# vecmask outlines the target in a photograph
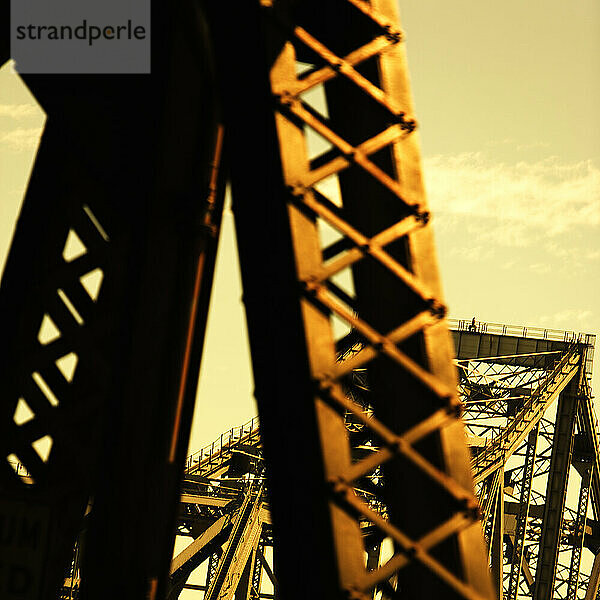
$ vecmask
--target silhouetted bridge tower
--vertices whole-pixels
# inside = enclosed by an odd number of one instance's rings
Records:
[[[491,599],[494,595],[457,390],[457,380],[422,179],[417,127],[410,94],[403,38],[395,0],[251,0],[235,3],[185,1],[152,3],[152,75],[24,75],[23,79],[48,117],[0,287],[0,330],[5,358],[0,364],[0,517],[5,528],[0,545],[0,595],[8,600],[46,600],[60,594],[78,537],[79,599],[156,600],[175,595],[185,580],[186,555],[171,561],[174,533],[182,525],[180,484],[184,470],[226,181],[230,180],[259,413],[265,484],[255,454],[235,452],[239,488],[215,483],[195,491],[184,478],[184,493],[211,499],[187,502],[185,511],[201,510],[203,517],[187,520],[195,544],[208,552],[209,598],[250,597],[262,570],[271,569],[260,546],[273,543],[279,599],[368,600],[376,589],[389,597]],[[488,515],[501,514],[486,531],[500,546],[511,543],[504,498],[520,476],[497,458],[533,434],[539,394],[526,401],[526,378],[506,401],[523,427],[485,445],[480,431],[476,466]],[[576,420],[582,444],[551,459],[549,482],[557,485],[572,456],[587,456],[593,422],[578,421],[584,379],[571,345],[557,374],[547,366],[553,393],[564,383],[559,409],[560,423]],[[552,586],[552,536],[565,534],[562,504],[553,495],[543,508],[557,524],[536,558]],[[479,379],[474,410],[500,410],[503,400],[482,403],[486,382]],[[595,471],[576,459],[595,499]],[[583,498],[573,539],[587,528]],[[524,542],[522,564],[531,571],[535,559]],[[559,426],[559,438],[573,439],[573,428]],[[366,377],[360,393],[352,394],[359,372]],[[220,561],[216,540],[225,540]],[[471,377],[469,361],[460,378]]]

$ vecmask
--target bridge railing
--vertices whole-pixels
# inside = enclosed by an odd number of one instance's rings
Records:
[[[594,346],[596,335],[568,331],[535,327],[519,326],[471,320],[447,319],[449,326],[452,330],[472,332],[533,338],[567,342],[583,343]]]
[[[240,426],[232,428],[222,434],[214,441],[200,450],[188,456],[185,468],[185,473],[188,474],[201,470],[203,466],[209,465],[217,462],[224,457],[233,446],[250,439],[259,433],[259,419],[257,416]]]

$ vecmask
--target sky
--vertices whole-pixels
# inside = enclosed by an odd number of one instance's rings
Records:
[[[491,1],[406,0],[400,3],[417,118],[422,142],[423,164],[445,294],[451,317],[596,333],[600,332],[600,174],[600,8],[598,0]],[[231,210],[225,211],[190,449],[194,452],[231,427],[250,419],[255,413],[252,381]],[[45,117],[8,63],[0,72],[0,265],[4,260]]]

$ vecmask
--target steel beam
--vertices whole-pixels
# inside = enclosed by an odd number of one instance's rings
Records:
[[[590,390],[586,388],[587,392],[582,399],[580,406],[582,430],[591,448],[594,465],[592,480],[592,489],[594,517],[600,520],[600,445],[597,421],[593,405],[593,398]],[[589,348],[586,353],[590,353]]]
[[[24,560],[30,597],[56,598],[72,555],[73,547],[91,498],[82,553],[82,599],[109,598],[116,588],[124,598],[154,598],[164,592],[171,553],[181,468],[186,455],[221,209],[222,195],[210,190],[210,162],[214,158],[217,119],[210,52],[202,36],[203,23],[195,3],[184,1],[175,5],[153,2],[152,75],[24,75],[25,82],[48,116],[0,288],[0,328],[5,359],[0,367],[2,386],[0,409],[0,511],[5,515],[29,514],[41,530],[37,555]],[[24,424],[14,417],[21,397],[35,416]],[[11,547],[0,550],[0,563],[20,561]],[[34,450],[39,438],[52,445],[49,456]],[[13,470],[15,457],[30,475],[23,479]],[[73,369],[63,368],[65,356]]]
[[[557,421],[548,409],[560,391],[561,397],[576,388],[580,398],[575,420],[583,446],[578,449],[587,453],[585,458],[596,465],[598,444],[597,424],[591,405],[589,384],[594,336],[555,331],[533,330],[531,340],[528,329],[494,324],[477,323],[460,322],[454,333],[461,371],[460,389],[466,396],[467,426],[472,436],[474,464],[479,466],[481,474],[476,474],[486,513],[490,512],[489,494],[493,482],[490,473],[510,461],[511,469],[520,461],[525,471],[531,460],[527,444],[523,444],[523,437],[535,422],[540,428],[541,449],[534,459],[532,494],[529,504],[521,498],[505,502],[508,532],[505,541],[508,564],[519,545],[519,517],[525,507],[530,510],[525,542],[530,551],[527,562],[523,556],[519,574],[526,578],[530,592],[537,598],[534,586],[538,575],[551,550],[556,553],[556,564],[547,565],[544,572],[556,580],[539,597],[547,597],[568,592],[569,580],[573,588],[575,574],[568,578],[569,571],[576,572],[579,553],[578,541],[572,532],[577,529],[576,520],[566,515],[565,502],[561,500],[569,475],[567,465],[556,467],[556,444],[561,445],[561,438],[570,439],[575,430],[554,434],[554,429],[564,422],[559,411]],[[550,512],[552,516],[561,511],[557,537],[544,528],[543,517]],[[594,523],[587,519],[583,543],[595,552]],[[514,559],[511,565],[512,581],[508,580],[509,592],[519,597],[519,585],[515,585],[516,566]],[[545,495],[537,482],[550,470],[549,482],[554,481],[553,491],[547,488]],[[594,487],[596,479],[592,474],[592,505],[596,514]],[[541,555],[540,539],[547,543],[545,556]],[[529,571],[529,564],[539,569],[534,578]],[[562,559],[568,555],[573,567]],[[488,528],[493,521],[488,518]],[[588,584],[584,579],[581,587]]]
[[[553,596],[560,540],[564,516],[564,509],[573,445],[574,428],[579,398],[579,377],[576,377],[559,397],[550,468],[545,496],[546,500],[540,540],[533,598],[536,600],[546,600]]]
[[[499,363],[511,360],[513,364],[532,367],[534,366],[546,369],[551,369],[556,353],[564,354],[575,343],[585,343],[585,338],[581,336],[572,338],[568,333],[563,334],[562,339],[550,339],[542,337],[527,337],[527,328],[520,328],[510,327],[511,333],[487,333],[487,324],[478,324],[473,331],[453,327],[452,334],[458,360],[474,357],[481,359],[490,359],[495,357]],[[504,326],[505,330],[510,326]],[[477,330],[480,326],[482,331]]]
[[[502,466],[518,448],[542,417],[550,404],[555,400],[579,370],[580,355],[578,347],[573,346],[563,355],[558,363],[554,368],[544,379],[512,421],[492,443],[485,447],[484,451],[478,454],[473,461],[474,477],[476,482],[480,482],[496,469]]]
[[[490,533],[490,549],[491,569],[495,587],[496,596],[498,600],[503,600],[503,579],[504,557],[504,539],[505,535],[504,530],[504,474],[501,469],[499,476],[499,484],[496,489],[496,494],[493,523]]]
[[[249,600],[257,595],[252,594],[252,577],[253,569],[256,557],[256,550],[252,549],[235,590],[234,600]]]
[[[222,555],[222,548],[217,548],[215,552],[210,555],[207,567],[206,580],[205,589],[208,590],[217,572]]]
[[[215,540],[219,540],[222,545],[226,539],[222,534],[231,522],[231,515],[223,515],[204,531],[200,536],[195,539],[171,561],[170,572],[170,585],[167,595],[167,600],[175,600],[179,595],[192,571],[212,554],[216,551],[215,544]]]
[[[394,2],[337,1],[326,4],[263,1],[262,17],[249,5],[239,9],[240,25],[213,6],[215,30],[230,29],[221,44],[234,37],[246,49],[243,67],[238,60],[220,65],[230,87],[225,86],[228,132],[248,144],[231,145],[234,209],[258,401],[273,514],[282,598],[310,598],[316,580],[324,597],[368,597],[370,589],[404,569],[401,586],[416,597],[438,596],[479,598],[492,596],[462,427],[458,420],[451,343],[442,315],[441,296],[421,179],[418,147],[407,82],[404,51]],[[364,409],[346,399],[340,384],[347,373],[358,365],[369,365],[373,393],[377,396],[377,418],[364,423],[382,443],[375,455],[352,465],[343,414],[348,409],[365,422]],[[377,569],[366,573],[358,514],[395,539],[395,557]],[[386,462],[388,521],[354,494],[352,483]],[[364,350],[342,365],[337,365],[331,314],[356,330],[366,341]],[[331,123],[303,101],[304,92],[326,82]],[[341,211],[315,188],[321,179],[339,173],[342,186]],[[348,253],[321,248],[318,227],[325,221],[344,237]],[[306,129],[314,130],[333,146],[333,151],[312,162],[306,151]],[[342,291],[332,278],[352,265],[357,296]],[[366,103],[374,110],[363,113],[370,130],[365,137],[353,113],[344,115],[344,106],[362,107]],[[304,77],[298,77],[296,60],[314,63],[315,69]],[[335,99],[334,78],[350,88],[350,96]],[[410,479],[418,493],[411,498],[399,489]],[[318,543],[323,561],[313,564],[314,543]],[[266,72],[246,70],[248,63],[266,65]],[[311,580],[298,579],[297,572],[315,571]],[[345,176],[351,173],[361,181],[355,188]],[[294,516],[303,513],[301,537]],[[240,101],[239,90],[257,90]],[[376,63],[382,73],[368,80]],[[302,420],[301,440],[294,423]],[[274,140],[279,144],[278,154],[272,154]],[[266,43],[258,50],[257,37]]]
[[[253,591],[257,594],[260,592],[262,581],[263,561],[260,555],[264,556],[264,551],[265,545],[264,540],[261,539],[256,549],[254,556],[254,563],[252,568],[252,572],[251,585]]]
[[[537,441],[539,429],[539,421],[528,435],[528,439],[519,500],[519,511],[516,521],[516,529],[513,541],[513,550],[510,562],[511,566],[508,590],[506,596],[507,600],[516,600],[519,588],[519,579],[522,571],[522,567],[524,556],[524,547],[527,530],[532,482],[535,462]]]
[[[584,542],[586,520],[593,468],[593,464],[586,464],[579,467],[581,474],[581,479],[577,511],[573,536],[573,547],[569,570],[566,600],[576,600],[579,582],[581,558]]]
[[[248,586],[251,564],[260,540],[262,527],[261,512],[263,485],[257,482],[252,482],[246,492],[244,501],[237,514],[231,533],[215,574],[206,593],[206,600],[236,600],[244,595],[244,589],[237,595],[237,589],[241,580],[245,586],[245,595],[249,593]]]

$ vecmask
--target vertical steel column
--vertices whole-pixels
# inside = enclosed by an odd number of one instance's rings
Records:
[[[228,130],[237,141],[232,162],[234,205],[256,386],[272,502],[282,598],[304,598],[317,593],[310,586],[318,581],[319,594],[329,598],[368,598],[374,585],[398,579],[402,592],[413,597],[489,598],[493,596],[470,474],[469,459],[459,415],[451,342],[443,316],[439,281],[423,191],[418,147],[395,3],[338,0],[327,3],[262,1],[264,21],[248,7],[222,21],[244,50],[243,66],[233,61],[220,68],[227,78]],[[366,573],[360,529],[361,520],[377,527],[394,541],[395,554],[385,565]],[[375,419],[344,395],[340,382],[354,368],[368,364],[370,385],[377,398]],[[344,424],[344,410],[354,413],[381,443],[381,450],[353,464]],[[387,519],[354,492],[354,482],[385,463]],[[337,78],[353,90],[347,98],[329,97],[330,123],[302,100],[304,91]],[[331,314],[355,330],[365,342],[364,348],[348,361],[337,364]],[[325,177],[345,171],[358,177],[357,187],[349,180],[342,184],[341,210],[313,187]],[[248,30],[255,36],[261,25],[270,87],[265,91],[260,71],[243,72],[255,58],[256,44],[248,40]],[[308,160],[305,130],[311,128],[334,147],[317,161]],[[355,266],[356,299],[341,291],[331,278],[347,267]],[[317,221],[328,222],[345,240],[334,248],[322,249]],[[296,60],[316,64],[311,73],[298,78]],[[363,62],[369,71],[374,63],[382,74],[370,79],[360,74]],[[315,573],[314,547],[323,554]],[[309,581],[296,576],[304,571],[314,573]],[[358,95],[368,98],[369,110],[365,111]],[[301,524],[290,519],[292,514],[304,514]],[[363,137],[362,122],[369,123],[369,134]],[[346,103],[352,114],[337,114]],[[282,339],[286,348],[284,360],[281,355]]]
[[[515,536],[513,544],[513,549],[511,561],[511,567],[508,591],[506,596],[507,600],[516,600],[518,593],[519,583],[522,567],[524,548],[524,543],[526,538],[531,490],[536,454],[537,441],[539,429],[539,420],[535,427],[528,435],[526,454],[523,469],[523,474],[520,493],[519,504],[519,512],[517,516]]]
[[[494,520],[490,538],[490,545],[491,567],[492,575],[494,580],[496,596],[498,600],[503,600],[503,580],[504,558],[504,473],[502,469],[499,472],[499,483],[496,496]]]
[[[578,393],[581,375],[581,371],[569,384],[565,391],[560,394],[558,405],[550,468],[545,498],[546,500],[544,511],[536,572],[534,594],[535,600],[546,600],[553,595],[561,532],[563,523],[563,517],[574,436],[573,437],[579,397]]]
[[[152,73],[147,75],[27,75],[22,77],[49,116],[17,226],[0,291],[0,331],[5,359],[0,366],[0,514],[30,520],[40,533],[34,556],[24,557],[5,545],[0,550],[0,563],[28,572],[19,592],[22,598],[54,598],[60,588],[88,505],[81,563],[81,599],[106,598],[114,594],[133,599],[162,595],[171,556],[181,468],[185,459],[216,245],[222,195],[208,194],[209,164],[213,156],[217,120],[210,55],[197,5],[185,0],[174,5],[153,2]],[[13,471],[12,455],[18,458],[32,476],[23,479]],[[16,408],[23,400],[30,407],[31,418],[23,423]],[[37,439],[53,443],[48,453],[35,451]]]
[[[499,485],[501,485],[501,477],[503,477],[503,469],[498,469],[487,478],[486,482],[482,487],[483,500],[481,508],[484,536],[487,546],[487,562],[491,565],[491,559],[492,539],[496,515],[496,505]]]
[[[345,255],[340,251],[319,280],[323,280],[351,263],[356,294],[353,308],[363,322],[353,326],[370,346],[354,363],[367,366],[375,416],[397,433],[405,432],[439,410],[441,396],[410,368],[417,365],[432,374],[446,390],[454,390],[457,376],[447,362],[453,351],[448,345],[446,325],[434,318],[444,312],[431,229],[427,224],[427,208],[422,181],[419,144],[408,79],[405,53],[396,2],[385,0],[351,4],[371,18],[357,17],[346,3],[337,3],[328,11],[315,11],[302,23],[319,41],[306,43],[317,55],[315,70],[324,62],[323,70],[332,69],[338,76],[323,76],[328,105],[328,128],[315,127],[335,147],[325,156],[332,160],[321,167],[321,156],[315,160],[309,183],[336,172],[340,185],[342,205],[338,214],[347,222],[346,246],[352,249]],[[392,521],[414,540],[449,517],[442,491],[415,463],[401,454],[383,463],[384,493]],[[461,444],[462,426],[446,424],[418,443],[420,454],[468,490],[472,487],[468,455]],[[483,546],[478,525],[437,546],[435,555],[482,591],[488,588]],[[436,579],[425,577],[419,568],[407,568],[398,574],[399,584],[406,595],[442,595]],[[357,42],[375,39],[375,22],[387,29],[389,45],[384,51],[361,57]],[[406,363],[387,348],[377,348],[386,335],[407,357]],[[409,331],[395,339],[395,333],[405,328]],[[359,235],[349,233],[355,227]],[[333,25],[326,28],[326,19]],[[416,217],[415,227],[409,224]]]
[[[260,593],[262,578],[262,562],[261,555],[264,556],[264,552],[265,544],[263,539],[261,538],[254,557],[254,562],[253,566],[251,584],[252,588],[257,594]]]
[[[210,555],[208,561],[207,569],[206,578],[205,582],[206,590],[210,589],[210,586],[217,572],[220,561],[223,553],[221,548]]]
[[[234,598],[236,600],[249,600],[256,597],[252,592],[252,579],[253,569],[256,557],[256,552],[252,551],[250,556],[247,561],[240,578],[235,591]]]
[[[568,584],[566,600],[575,600],[577,597],[577,591],[579,583],[580,565],[586,525],[588,504],[593,468],[593,464],[588,464],[583,467],[581,479],[575,528],[573,535],[573,546],[568,578]]]
[[[334,556],[319,433],[316,424],[313,381],[310,374],[287,205],[289,197],[283,182],[269,76],[270,65],[285,42],[285,35],[265,26],[259,2],[236,3],[233,13],[229,4],[207,3],[217,58],[222,104],[225,109],[234,212],[255,385],[255,394],[258,405],[274,532],[274,551],[277,580],[276,595],[287,600],[308,598],[317,593],[334,600],[339,592],[336,561]],[[315,546],[321,559],[315,562]],[[311,577],[298,577],[299,573],[310,573]],[[360,532],[356,529],[355,537],[360,543]]]

